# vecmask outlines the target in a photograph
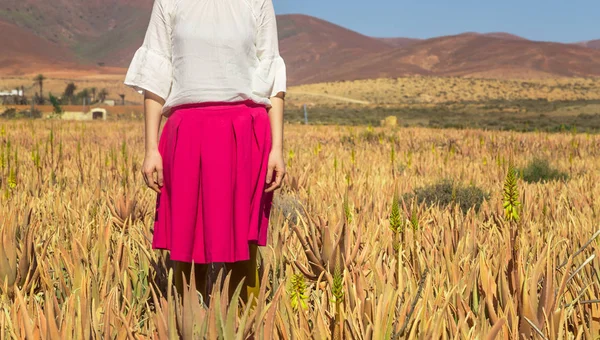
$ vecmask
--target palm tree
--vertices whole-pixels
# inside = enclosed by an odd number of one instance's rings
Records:
[[[98,94],[98,97],[100,102],[104,102],[109,93],[108,92],[105,88],[102,88]]]
[[[38,74],[34,79],[35,83],[36,81],[38,85],[40,90],[40,97],[39,95],[40,104],[44,104],[43,89],[43,83],[47,78],[42,74]]]
[[[125,105],[125,94],[119,94],[120,98],[121,96],[122,101],[122,105]]]
[[[75,84],[72,82],[70,82],[65,88],[63,96],[66,98],[68,98],[70,104],[71,103],[72,105],[74,95],[77,88]]]
[[[83,89],[83,90],[79,92],[77,96],[82,99],[82,104],[86,105],[87,103],[89,106],[89,98],[90,94],[88,89],[86,88]]]
[[[91,90],[92,98],[92,102],[93,104],[96,100],[96,95],[97,89],[96,87],[92,87]]]

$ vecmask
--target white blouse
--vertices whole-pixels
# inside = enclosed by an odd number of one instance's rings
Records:
[[[161,113],[168,117],[173,106],[197,102],[231,102],[249,100],[270,106],[270,97],[286,90],[286,66],[279,52],[276,18],[272,0],[154,0],[150,21],[142,45],[135,53],[126,75],[124,83],[142,94],[147,90],[166,100]]]

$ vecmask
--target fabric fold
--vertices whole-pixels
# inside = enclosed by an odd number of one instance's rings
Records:
[[[257,67],[254,75],[252,84],[253,94],[263,97],[269,98],[274,96],[280,92],[286,92],[286,84],[287,78],[286,71],[286,67],[283,57],[276,55],[270,58],[266,58],[260,61]]]
[[[273,86],[271,90],[270,97],[276,96],[279,92],[286,92],[286,82],[287,78],[286,71],[286,66],[284,60],[280,55],[274,61],[274,70],[275,68],[273,79]]]
[[[244,104],[201,107],[188,106],[174,111],[167,121],[160,138],[159,149],[163,158],[163,170],[165,174],[165,183],[157,200],[152,248],[157,249],[169,249],[172,260],[200,263],[243,261],[249,259],[249,242],[262,246],[266,245],[268,224],[273,194],[264,192],[268,157],[271,148],[270,121],[265,107],[250,107]]]
[[[142,95],[147,90],[166,100],[170,92],[172,81],[172,63],[167,57],[143,45],[135,52],[127,72],[124,82],[124,84],[132,88]]]
[[[163,127],[158,147],[160,155],[162,155],[164,184],[157,196],[154,221],[153,239],[152,242],[153,248],[162,249],[170,249],[172,244],[171,235],[172,224],[171,211],[172,211],[171,200],[173,183],[174,155],[174,151],[177,145],[179,127],[181,123],[181,117],[173,117],[173,119],[168,119]]]

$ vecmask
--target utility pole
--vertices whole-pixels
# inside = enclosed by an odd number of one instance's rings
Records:
[[[308,119],[307,106],[308,105],[304,104],[304,122],[306,126],[308,123]]]

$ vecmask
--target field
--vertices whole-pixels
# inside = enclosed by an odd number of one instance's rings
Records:
[[[256,308],[228,301],[217,280],[208,307],[202,305],[192,287],[182,299],[170,287],[172,274],[167,254],[150,249],[155,193],[144,187],[139,172],[143,154],[143,126],[140,121],[82,122],[12,120],[0,122],[0,276],[5,280],[0,289],[0,338],[67,339],[215,338],[356,339],[518,339],[522,338],[576,339],[600,337],[598,237],[600,136],[566,131],[553,134],[449,129],[285,125],[286,184],[277,194],[271,219],[269,247],[261,249],[262,287]],[[542,172],[528,167],[534,158],[546,158],[557,171],[544,173],[548,181],[533,181]]]
[[[580,132],[600,132],[600,81],[596,78],[567,78],[524,80],[505,80],[446,77],[406,77],[395,79],[379,79],[289,86],[286,102],[287,111],[286,120],[291,123],[300,123],[304,121],[304,104],[307,108],[309,124],[362,125],[376,125],[387,116],[396,116],[403,127],[455,128],[476,128],[490,130],[537,131],[556,132],[567,130],[576,130]],[[142,97],[122,84],[123,75],[111,74],[79,75],[75,74],[49,74],[44,86],[44,93],[62,94],[68,82],[74,81],[78,92],[86,88],[107,89],[108,99],[116,100],[117,106],[107,107],[110,120],[138,118],[143,117]],[[31,79],[19,77],[0,78],[0,89],[24,85],[29,96],[39,90]],[[51,105],[39,107],[46,114],[53,110]],[[121,105],[119,94],[125,94],[125,106]],[[15,107],[16,111],[29,109],[29,104],[21,107]],[[0,106],[0,115],[7,109]]]
[[[293,104],[303,103],[307,105],[309,123],[317,124],[358,125],[379,125],[380,120],[391,115],[397,117],[401,125],[406,127],[459,128],[474,128],[491,130],[538,131],[554,132],[568,130],[591,132],[600,132],[600,80],[593,78],[587,79],[567,78],[528,80],[506,80],[441,77],[409,77],[394,79],[380,79],[314,84],[291,87],[289,97]],[[303,110],[292,105],[286,117],[292,122],[302,122],[304,118]]]
[[[324,105],[336,104],[344,101],[334,97],[349,98],[366,102],[376,105],[433,104],[467,102],[520,101],[534,100],[563,101],[600,100],[600,78],[565,78],[518,80],[512,80],[448,77],[406,77],[394,79],[376,79],[301,85],[292,88],[291,92],[294,99],[303,102],[313,102]],[[322,95],[336,96],[331,98]]]

